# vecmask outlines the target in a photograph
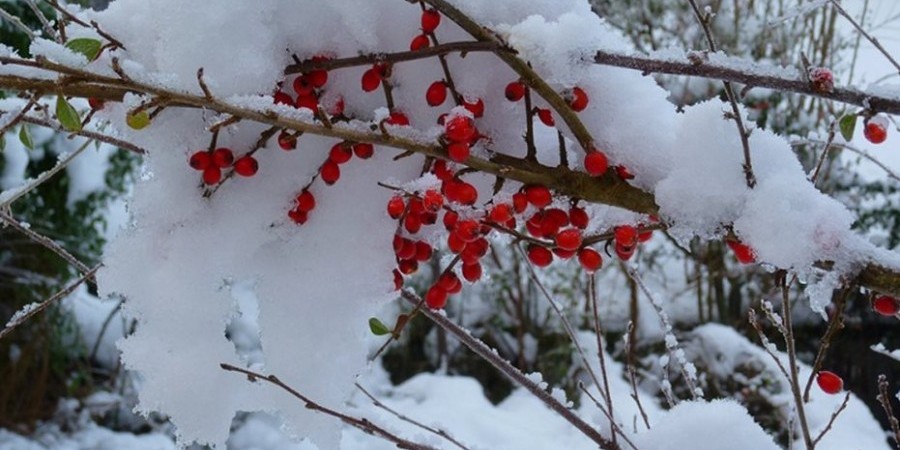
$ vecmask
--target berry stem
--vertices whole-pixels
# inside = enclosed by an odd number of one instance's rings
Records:
[[[525,138],[527,149],[525,160],[537,163],[536,148],[534,141],[534,110],[532,105],[531,90],[526,87],[524,95],[524,99],[526,115],[526,133]]]

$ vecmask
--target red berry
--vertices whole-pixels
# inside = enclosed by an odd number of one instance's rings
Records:
[[[557,247],[552,250],[552,253],[561,259],[566,260],[572,258],[578,252],[575,250],[567,250]]]
[[[539,267],[545,267],[552,263],[553,255],[551,251],[544,247],[536,245],[529,245],[527,249],[527,255],[532,264]]]
[[[344,100],[342,96],[338,96],[333,99],[327,109],[328,114],[335,116],[339,116],[343,115],[344,110],[345,106]]]
[[[352,158],[353,154],[350,147],[346,143],[342,142],[334,145],[331,149],[329,153],[329,160],[337,164],[343,164],[347,162]]]
[[[551,238],[556,236],[563,224],[557,220],[549,215],[545,213],[539,213],[541,217],[540,226],[540,237]]]
[[[204,170],[208,168],[212,163],[212,158],[208,151],[203,150],[193,153],[190,158],[189,164],[193,169],[198,170]]]
[[[416,244],[411,240],[398,235],[394,235],[393,245],[397,258],[401,260],[410,260],[415,259],[416,251]]]
[[[653,234],[653,230],[639,230],[638,237],[639,242],[644,242],[648,241],[652,238]]]
[[[316,88],[321,88],[327,83],[328,79],[328,71],[321,69],[311,71],[305,75],[312,86]]]
[[[421,34],[413,38],[410,44],[410,50],[415,51],[427,48],[430,46],[430,41],[427,35]]]
[[[578,252],[578,258],[579,262],[585,270],[592,273],[599,269],[602,265],[602,258],[599,252],[591,248],[584,248]]]
[[[476,262],[469,264],[463,264],[462,269],[462,273],[464,278],[471,283],[477,282],[482,276],[482,267],[480,263]]]
[[[212,185],[216,184],[220,182],[222,177],[221,174],[221,170],[219,167],[211,166],[206,168],[203,172],[202,176],[204,183],[208,185]]]
[[[218,148],[212,153],[212,157],[213,165],[219,168],[226,168],[231,166],[234,160],[232,151],[227,148]]]
[[[334,162],[329,159],[324,163],[320,169],[320,173],[323,181],[328,185],[332,185],[337,182],[340,177],[340,169],[338,165]]]
[[[605,174],[608,168],[608,160],[605,154],[600,151],[591,151],[584,157],[584,165],[587,173],[593,176],[601,176]]]
[[[429,9],[424,11],[423,12],[421,18],[421,26],[422,30],[426,33],[430,33],[434,32],[439,25],[441,20],[441,17],[439,12],[433,9]]]
[[[288,151],[296,149],[298,140],[297,136],[291,133],[286,130],[282,130],[279,135],[277,139],[279,145],[283,150]]]
[[[539,185],[530,185],[525,188],[525,194],[529,203],[540,209],[549,205],[552,201],[552,195],[547,187]]]
[[[393,196],[389,201],[387,205],[387,211],[389,216],[393,219],[398,219],[402,214],[405,209],[405,204],[403,198],[399,196]]]
[[[583,208],[576,207],[572,207],[569,212],[569,219],[571,224],[575,227],[580,229],[584,229],[588,226],[589,222],[589,216]]]
[[[618,165],[620,166],[615,166],[615,168],[616,172],[620,179],[625,180],[629,180],[634,178],[634,175],[624,166]]]
[[[488,215],[489,219],[493,222],[499,224],[504,224],[512,218],[512,212],[510,206],[507,204],[502,204],[502,203],[494,206],[490,211]]]
[[[516,102],[520,100],[524,97],[526,90],[526,85],[520,81],[515,81],[508,84],[505,89],[505,96],[509,101]]]
[[[880,314],[887,317],[895,316],[900,310],[900,301],[893,297],[884,295],[878,297],[873,301],[872,306],[875,311]]]
[[[435,283],[428,291],[425,298],[427,306],[433,309],[439,309],[443,308],[446,304],[448,297],[448,292],[443,288]]]
[[[526,209],[528,204],[528,200],[525,193],[520,192],[513,195],[513,208],[516,213],[519,214],[523,213]]]
[[[446,272],[441,275],[438,280],[437,284],[447,291],[450,295],[460,292],[462,288],[461,282],[456,274],[452,272]]]
[[[474,117],[479,118],[483,116],[485,107],[483,100],[479,98],[476,101],[472,102],[465,101],[463,104],[464,108],[471,112]]]
[[[304,75],[300,75],[294,80],[292,85],[294,89],[298,96],[307,96],[313,93],[314,87],[308,77]]]
[[[258,162],[254,157],[249,155],[245,155],[237,160],[234,164],[234,170],[237,174],[245,177],[249,177],[253,176],[257,173],[258,169]]]
[[[443,160],[436,160],[433,166],[431,171],[436,177],[442,181],[446,181],[452,178],[454,174],[452,170],[448,168],[447,162]]]
[[[307,190],[303,190],[296,200],[297,204],[297,208],[299,211],[306,212],[312,211],[315,208],[316,204],[315,198],[313,194]]]
[[[589,100],[587,95],[582,89],[578,87],[574,87],[571,91],[568,99],[570,107],[576,112],[583,111],[587,107]]]
[[[414,273],[418,270],[418,262],[414,260],[401,260],[398,264],[398,268],[401,273],[405,275],[410,275]]]
[[[89,97],[88,99],[89,107],[93,110],[99,110],[103,109],[105,105],[105,101],[101,99],[93,97]]]
[[[444,103],[447,97],[447,84],[442,79],[431,84],[426,91],[426,101],[429,106],[435,107]]]
[[[630,259],[633,255],[635,250],[635,246],[624,246],[617,244],[615,246],[615,251],[617,255],[621,260],[626,261]]]
[[[273,104],[282,104],[292,106],[294,105],[294,101],[292,97],[284,92],[278,91],[273,96]]]
[[[371,158],[374,154],[374,146],[369,143],[357,143],[352,146],[353,153],[361,159],[367,159]]]
[[[864,137],[870,142],[874,144],[879,144],[885,141],[887,136],[887,122],[883,116],[876,116],[871,119],[866,121],[864,125]]]
[[[433,189],[429,189],[424,193],[422,201],[424,207],[426,211],[434,212],[438,211],[443,205],[443,197],[438,191]]]
[[[415,242],[415,259],[422,262],[427,261],[431,258],[433,252],[433,248],[428,243],[421,241]]]
[[[297,97],[296,106],[298,108],[305,108],[310,110],[315,113],[318,112],[319,102],[318,97],[314,94],[310,94],[306,95],[300,95]]]
[[[449,231],[455,229],[458,223],[459,215],[454,211],[447,211],[444,215],[442,221],[445,227]]]
[[[381,85],[382,77],[378,70],[374,68],[370,68],[364,72],[361,81],[361,86],[363,91],[367,92],[371,92],[375,90]]]
[[[578,249],[582,243],[582,235],[580,231],[574,228],[569,228],[558,233],[555,238],[556,245],[561,249],[573,251]]]
[[[555,125],[555,121],[553,117],[552,113],[549,109],[539,108],[538,107],[537,112],[538,117],[543,124],[549,127],[553,127]]]
[[[465,248],[467,244],[465,240],[456,232],[452,232],[448,235],[447,242],[448,248],[452,253],[457,254],[461,253]]]
[[[458,221],[455,232],[466,243],[475,241],[479,237],[480,231],[480,226],[477,221],[470,219]]]
[[[464,182],[459,183],[458,202],[464,205],[472,205],[477,202],[478,194],[477,189],[471,184]]]
[[[302,225],[307,222],[308,218],[308,213],[304,212],[295,209],[288,212],[288,216],[294,223],[298,225]]]
[[[615,227],[614,232],[614,239],[617,246],[628,247],[632,247],[636,246],[638,234],[634,226],[627,225]]]
[[[829,69],[822,67],[811,67],[808,71],[808,77],[813,89],[817,92],[822,93],[831,93],[834,89],[834,75]]]
[[[387,120],[385,121],[387,124],[399,126],[406,126],[410,125],[409,118],[403,113],[398,111],[394,111],[390,113],[390,114]]]
[[[422,223],[419,215],[413,214],[407,214],[404,219],[404,227],[409,233],[414,234],[418,233],[422,226]]]
[[[841,377],[832,372],[823,370],[818,372],[816,376],[816,381],[821,390],[828,394],[837,394],[843,390],[843,381]]]
[[[477,130],[472,119],[465,116],[455,116],[445,122],[445,137],[452,142],[471,142],[477,135]]]
[[[448,156],[452,160],[456,162],[464,162],[470,155],[470,144],[466,142],[451,142],[447,147]]]
[[[745,264],[750,264],[756,262],[755,252],[749,246],[738,241],[728,240],[726,242],[733,252],[736,258],[740,263]]]

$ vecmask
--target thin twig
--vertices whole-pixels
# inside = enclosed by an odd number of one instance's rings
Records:
[[[836,120],[832,120],[829,126],[829,132],[826,140],[823,146],[818,162],[812,175],[809,181],[815,185],[818,180],[818,177],[829,152],[836,136]]]
[[[77,270],[83,274],[89,274],[91,269],[72,255],[60,245],[55,242],[51,239],[41,234],[36,232],[29,227],[23,225],[17,220],[6,212],[0,211],[0,221],[7,223],[11,227],[24,234],[30,239],[36,243],[46,248],[59,256],[71,265],[75,266]]]
[[[34,31],[32,30],[22,22],[20,18],[11,14],[4,9],[0,7],[0,17],[1,17],[23,32],[27,35],[29,40],[32,41],[36,38]]]
[[[648,416],[642,405],[638,391],[636,371],[631,357],[626,362],[626,366],[629,378],[629,383],[632,389],[631,396],[637,406],[647,431],[651,429]],[[623,334],[624,348],[624,353],[631,356],[634,344],[629,338],[634,332],[634,321],[629,321],[625,334]]]
[[[16,114],[7,124],[0,129],[0,137],[4,134],[10,129],[20,122],[25,115],[36,105],[39,98],[37,94],[31,96],[29,100]]]
[[[26,4],[32,11],[36,16],[40,22],[44,31],[48,37],[60,43],[64,43],[59,35],[58,36],[43,13],[36,5],[33,0],[24,0]]]
[[[48,128],[58,132],[68,133],[71,135],[76,135],[106,143],[142,156],[148,153],[146,150],[130,142],[97,132],[88,130],[83,128],[77,131],[73,131],[63,128],[60,124],[41,118],[36,117],[29,115],[25,115],[20,120],[24,122]]]
[[[815,376],[822,367],[826,353],[830,346],[834,337],[844,326],[843,313],[846,301],[852,289],[847,288],[839,295],[834,312],[825,333],[820,342],[816,357],[813,364],[811,373],[804,390],[803,402],[809,402],[809,396],[812,384]]]
[[[455,439],[442,429],[438,429],[425,425],[398,412],[384,404],[371,394],[362,386],[358,382],[354,385],[367,397],[372,401],[374,406],[384,410],[401,420],[438,436],[447,440],[463,450],[469,450],[467,447]]]
[[[821,431],[813,441],[814,447],[821,440],[832,427],[835,421],[842,411],[844,411],[848,404],[850,396],[850,392],[846,392],[846,393],[842,402],[838,409],[833,412],[825,428],[821,430]]]
[[[876,47],[876,49],[884,55],[900,74],[900,65],[886,49],[881,44],[879,40],[870,35],[854,18],[842,7],[838,1],[834,0],[830,0],[836,11],[851,23],[857,31]]]
[[[742,114],[737,102],[737,97],[730,81],[723,81],[726,96],[732,110],[731,118],[735,121],[739,134],[743,150],[744,161],[743,168],[747,186],[752,189],[756,184],[756,180],[752,167],[749,139],[750,132],[744,124]],[[710,25],[711,15],[704,16],[701,12],[695,0],[688,0],[692,8],[697,19],[700,23],[704,31],[710,51],[714,53],[718,51],[717,46]]]
[[[378,63],[395,63],[430,58],[451,53],[488,52],[509,51],[495,42],[467,41],[461,41],[435,45],[420,50],[385,53],[376,53],[344,58],[311,60],[287,66],[284,71],[285,76],[301,73],[306,73],[313,70],[332,70],[342,68],[362,66],[368,66]]]
[[[52,168],[42,173],[27,185],[19,188],[15,188],[17,191],[0,204],[0,213],[4,213],[15,201],[24,196],[42,184],[64,169],[78,156],[88,147],[92,141],[88,140],[76,150],[68,154],[62,159]],[[23,117],[22,120],[27,122],[27,117]]]
[[[399,448],[411,450],[438,450],[431,446],[416,443],[402,438],[373,423],[369,419],[353,417],[323,406],[313,401],[281,380],[275,375],[265,375],[251,370],[238,367],[221,362],[220,367],[225,371],[245,374],[250,382],[261,380],[278,387],[287,392],[304,403],[306,408],[338,419],[345,424],[352,426],[366,433],[386,440],[393,443]]]
[[[102,266],[98,265],[90,269],[77,280],[62,290],[28,310],[23,314],[14,316],[6,325],[4,329],[0,331],[0,340],[1,340],[19,326],[37,314],[43,311],[56,302],[72,293],[76,288],[89,279],[93,279],[95,272]]]
[[[615,417],[611,392],[608,379],[608,374],[605,359],[605,349],[603,345],[603,331],[600,322],[596,289],[595,274],[589,272],[588,277],[588,296],[590,300],[593,318],[593,323],[598,349],[598,356],[603,386],[603,392],[607,405],[608,412],[611,419]]]
[[[815,444],[812,439],[805,412],[805,407],[800,390],[800,385],[799,374],[792,319],[792,308],[789,296],[790,285],[786,281],[786,276],[783,271],[780,277],[782,296],[783,324],[787,334],[785,338],[785,342],[789,363],[789,369],[790,377],[789,379],[790,387],[793,397],[801,431],[807,450],[814,450]]]
[[[619,446],[601,434],[567,407],[507,361],[501,358],[495,351],[450,320],[444,314],[424,307],[421,312],[438,326],[454,336],[463,344],[515,383],[524,388],[541,401],[548,407],[605,450],[620,450]],[[421,300],[418,295],[408,290],[403,290],[400,295],[408,302],[412,304],[418,304]]]
[[[879,393],[876,398],[881,405],[885,413],[891,427],[893,434],[894,444],[897,449],[900,449],[900,423],[894,413],[891,404],[891,398],[888,392],[889,382],[888,384],[887,377],[883,374],[879,374],[877,381]]]

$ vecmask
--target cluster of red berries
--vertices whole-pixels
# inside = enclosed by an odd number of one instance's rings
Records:
[[[360,159],[370,159],[374,154],[374,146],[369,143],[355,143],[343,141],[332,146],[326,159],[319,168],[318,175],[326,185],[333,185],[340,179],[341,173],[340,166],[350,161],[354,155]],[[288,212],[288,216],[296,225],[303,225],[308,219],[308,214],[315,206],[315,199],[307,185],[296,198],[296,206]]]
[[[232,150],[227,148],[218,148],[214,150],[201,150],[192,154],[189,160],[189,165],[194,169],[202,172],[202,178],[204,183],[208,185],[213,185],[219,183],[222,179],[222,171],[229,168],[233,168],[234,173],[246,177],[250,177],[256,174],[258,170],[258,163],[254,157],[250,154],[245,155],[235,160]]]
[[[421,19],[421,28],[422,32],[413,38],[410,44],[410,50],[415,51],[427,48],[431,45],[431,41],[430,37],[441,23],[441,16],[439,12],[433,9],[427,9],[422,12]]]
[[[444,137],[449,158],[456,162],[463,162],[469,157],[472,145],[479,139],[480,135],[476,127],[473,119],[465,115],[456,115],[451,117],[445,117],[443,121],[444,127]]]
[[[633,255],[637,247],[640,243],[645,242],[652,237],[652,230],[647,230],[642,226],[636,227],[629,225],[615,227],[614,232],[614,240],[613,238],[615,252],[618,257],[623,260],[629,260]]]
[[[274,93],[274,103],[309,109],[314,113],[319,113],[320,100],[329,77],[328,72],[323,69],[316,69],[295,77],[291,84],[296,95],[296,99],[280,89]],[[333,116],[343,116],[344,104],[342,97],[337,97],[333,103],[328,105],[327,112]],[[327,61],[329,57],[322,55],[311,57],[310,61],[315,62]],[[279,144],[286,150],[294,149],[289,146],[281,145],[283,140],[279,139]]]

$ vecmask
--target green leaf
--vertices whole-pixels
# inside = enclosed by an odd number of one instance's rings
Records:
[[[379,336],[390,334],[391,330],[377,318],[373,317],[369,319],[369,327],[371,331],[374,335]]]
[[[80,131],[82,128],[80,116],[73,106],[62,96],[57,96],[56,111],[55,111],[57,118],[61,124],[66,130],[74,132]]]
[[[841,118],[839,122],[839,126],[840,132],[844,140],[848,142],[852,140],[854,133],[858,116],[854,114],[850,114],[852,115],[847,115]]]
[[[34,150],[34,145],[32,137],[29,129],[26,125],[22,125],[18,136],[20,140],[25,147],[30,150]]]
[[[77,53],[83,54],[89,61],[95,60],[99,55],[102,45],[102,43],[98,40],[90,38],[76,38],[68,41],[65,45],[65,47]]]

